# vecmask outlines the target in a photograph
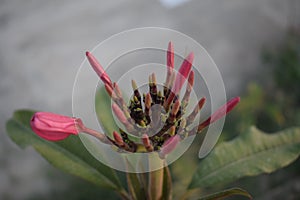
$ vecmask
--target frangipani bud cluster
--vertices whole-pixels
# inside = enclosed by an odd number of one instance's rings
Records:
[[[160,157],[163,158],[175,149],[177,144],[188,136],[194,135],[201,132],[205,127],[221,118],[234,108],[239,101],[239,97],[234,98],[220,108],[207,119],[194,128],[190,127],[193,122],[205,103],[205,97],[201,98],[191,113],[186,114],[186,108],[189,102],[190,95],[194,85],[194,72],[192,68],[194,57],[193,51],[185,58],[177,73],[174,71],[174,48],[171,41],[168,46],[167,55],[167,69],[166,78],[163,89],[159,90],[157,86],[155,73],[149,74],[149,92],[141,95],[136,82],[132,79],[133,96],[129,103],[125,102],[118,84],[112,81],[98,61],[90,52],[86,52],[88,61],[103,83],[108,94],[112,100],[112,110],[119,121],[124,125],[125,129],[116,130],[112,133],[113,139],[104,134],[85,127],[80,119],[46,112],[38,112],[32,117],[31,124],[32,130],[38,135],[46,140],[55,141],[66,139],[69,135],[78,135],[80,132],[89,134],[97,138],[103,143],[116,146],[122,152],[158,152]],[[185,92],[181,99],[179,95],[183,85],[187,81]],[[128,135],[133,135],[140,138],[140,142],[132,141]]]
[[[32,130],[38,135],[46,140],[55,141],[64,139],[70,135],[78,135],[80,132],[95,136],[102,142],[106,144],[116,146],[120,152],[127,153],[157,152],[162,159],[175,149],[178,143],[186,137],[200,133],[203,129],[224,116],[236,106],[240,99],[237,97],[232,99],[222,106],[207,119],[200,123],[196,127],[191,127],[195,119],[205,103],[205,97],[201,98],[195,106],[191,113],[186,113],[186,108],[189,103],[191,92],[194,86],[194,72],[192,69],[194,57],[193,51],[185,58],[177,73],[174,69],[174,46],[170,41],[168,48],[166,57],[167,63],[166,71],[167,70],[165,82],[163,88],[159,88],[156,79],[155,73],[149,74],[149,81],[148,85],[149,89],[148,93],[141,94],[136,82],[132,80],[133,95],[129,102],[125,102],[121,91],[117,83],[112,81],[101,65],[97,60],[90,52],[86,52],[87,59],[94,70],[104,84],[106,90],[112,101],[112,111],[125,129],[113,130],[112,137],[108,137],[107,135],[85,127],[80,119],[49,113],[38,112],[33,117],[31,123]],[[180,98],[180,93],[185,83],[187,82],[184,95]],[[130,135],[141,139],[139,142],[130,139]]]

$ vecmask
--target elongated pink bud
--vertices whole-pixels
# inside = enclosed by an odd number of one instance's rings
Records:
[[[123,124],[127,124],[127,122],[128,124],[127,119],[123,112],[120,108],[116,103],[113,103],[112,107],[113,111],[117,117]]]
[[[190,96],[194,83],[194,71],[191,71],[188,78],[188,84],[187,84],[185,93],[182,99],[182,104],[184,110],[187,106],[189,101]]]
[[[105,84],[105,88],[109,96],[112,97],[114,92],[112,87],[108,84]]]
[[[125,145],[123,140],[121,136],[115,131],[113,131],[113,136],[115,141],[118,146],[123,147]]]
[[[194,71],[192,71],[189,73],[188,82],[190,87],[192,88],[194,84]]]
[[[167,64],[168,68],[174,68],[174,48],[172,42],[170,41],[168,45],[167,58]]]
[[[145,99],[145,107],[148,109],[150,109],[152,101],[150,93],[147,93]]]
[[[240,97],[237,97],[233,98],[225,104],[222,106],[206,120],[199,125],[198,128],[198,132],[200,131],[207,126],[212,123],[213,123],[218,120],[224,116],[229,112],[239,103],[240,99]]]
[[[114,88],[114,90],[117,96],[121,98],[122,98],[122,93],[120,88],[117,83],[114,82],[113,86]]]
[[[174,70],[174,48],[172,42],[170,41],[168,45],[167,56],[167,73],[166,77],[165,86],[166,88],[164,92],[166,93],[172,83],[171,84],[172,80],[171,81],[172,77],[172,76],[174,73],[173,68]]]
[[[143,134],[142,139],[143,144],[148,152],[149,152],[153,151],[153,147],[147,134]]]
[[[75,118],[56,114],[47,112],[36,112],[33,116],[30,122],[31,127],[34,132],[39,136],[47,140],[53,141],[57,141],[62,140],[66,138],[70,135],[76,135],[80,132],[81,132],[80,126],[78,126],[78,124],[82,124],[81,120],[79,118]]]
[[[200,99],[197,105],[198,105],[198,110],[201,110],[203,107],[205,103],[206,99],[205,97],[204,97]]]
[[[98,61],[91,53],[87,51],[86,54],[88,60],[90,64],[103,82],[105,84],[107,84],[112,85],[111,81],[109,77],[106,72],[105,72],[103,68]]]
[[[178,99],[173,105],[171,112],[171,114],[176,115],[178,112],[180,108],[180,102]]]
[[[186,118],[186,126],[188,126],[193,123],[194,120],[197,115],[204,105],[206,100],[206,98],[204,97],[200,99],[198,103],[195,107],[191,114]]]
[[[175,82],[174,85],[173,90],[172,92],[176,93],[174,94],[178,94],[181,89],[191,70],[192,64],[194,59],[194,55],[192,51],[185,59],[182,64],[179,70],[177,75],[176,76]]]
[[[163,158],[168,154],[172,152],[176,147],[180,140],[180,137],[177,135],[174,136],[167,140],[161,148],[160,153],[159,151],[159,155],[162,159]]]
[[[179,93],[191,70],[192,65],[194,57],[194,55],[192,51],[186,58],[183,62],[176,76],[174,85],[173,86],[171,93],[167,99],[164,104],[164,108],[168,111],[170,103],[172,102],[175,96]]]

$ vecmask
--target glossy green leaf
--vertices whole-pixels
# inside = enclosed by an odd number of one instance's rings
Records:
[[[68,173],[78,176],[99,186],[121,191],[122,189],[114,170],[104,165],[93,157],[86,149],[80,140],[78,136],[71,136],[64,140],[59,142],[50,142],[40,138],[31,130],[29,123],[34,112],[29,110],[19,110],[14,113],[13,118],[8,121],[6,126],[8,134],[13,141],[21,147],[23,148],[31,146],[37,151],[54,166]]]
[[[106,91],[104,87],[101,87],[96,94],[95,105],[96,113],[99,121],[104,131],[107,135],[112,136],[112,132],[114,131],[118,131],[119,129],[115,122],[115,121],[112,114],[111,105],[111,100]]]
[[[300,154],[300,128],[292,128],[273,134],[266,134],[252,126],[245,134],[242,134],[232,141],[222,143],[215,148],[206,158],[201,161],[199,166],[194,175],[189,187],[189,189],[200,187],[210,187],[220,183],[227,183],[246,176],[253,176],[265,173],[269,173],[286,166],[298,158]]]
[[[205,196],[200,198],[199,200],[216,200],[221,199],[232,196],[239,195],[247,197],[250,199],[252,199],[251,195],[246,191],[242,189],[238,188],[232,188],[230,189],[224,190],[216,193]]]

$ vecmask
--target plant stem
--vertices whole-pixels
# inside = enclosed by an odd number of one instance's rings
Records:
[[[163,187],[163,194],[162,199],[165,200],[172,200],[172,178],[170,170],[168,166],[165,166],[164,168]]]
[[[158,200],[162,198],[163,192],[163,180],[164,172],[163,163],[164,161],[158,158],[153,161],[157,163],[155,164],[159,164],[161,168],[155,171],[153,171],[149,172],[149,182],[148,189],[150,200]]]
[[[116,192],[120,195],[121,199],[126,200],[131,200],[130,196],[129,195],[126,190],[123,189]]]
[[[99,132],[92,129],[88,128],[84,126],[80,127],[82,128],[82,132],[86,133],[95,137],[101,141],[102,142],[108,144],[110,144],[109,140],[108,140],[104,134],[100,133]]]

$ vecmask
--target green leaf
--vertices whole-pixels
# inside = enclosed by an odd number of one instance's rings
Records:
[[[298,158],[300,154],[300,128],[293,128],[285,130],[275,134],[266,134],[262,132],[254,127],[252,127],[244,134],[242,134],[232,141],[222,143],[215,148],[207,157],[200,162],[200,165],[196,171],[190,184],[189,189],[200,187],[210,187],[220,183],[227,183],[246,176],[253,176],[265,173],[269,173],[286,166]]]
[[[105,87],[101,87],[97,92],[95,98],[95,107],[98,120],[101,125],[101,126],[106,134],[107,135],[112,138],[113,137],[112,135],[113,131],[118,131],[119,129],[118,125],[115,123],[115,119],[113,118],[111,106],[111,99],[107,93],[105,89]],[[129,138],[130,139],[135,142],[139,142],[139,138],[135,137],[134,137],[129,134],[128,136]],[[123,93],[123,97],[124,99],[124,95]]]
[[[216,193],[205,196],[200,198],[199,200],[216,200],[221,199],[232,196],[237,195],[239,195],[247,197],[250,199],[252,199],[251,195],[246,191],[242,189],[238,188],[233,188],[225,190],[224,190]]]
[[[100,123],[105,132],[108,136],[112,136],[112,132],[114,131],[118,131],[119,129],[113,117],[111,107],[111,100],[106,91],[104,87],[101,87],[96,94],[95,101],[95,107],[97,116]]]
[[[13,118],[8,121],[6,127],[8,134],[13,141],[21,147],[23,148],[31,146],[37,151],[54,166],[64,171],[82,178],[99,186],[120,191],[122,190],[119,180],[114,171],[97,160],[89,153],[81,142],[78,136],[71,136],[64,140],[59,142],[50,142],[40,138],[31,130],[29,122],[35,111],[25,110],[19,110],[14,113]]]

